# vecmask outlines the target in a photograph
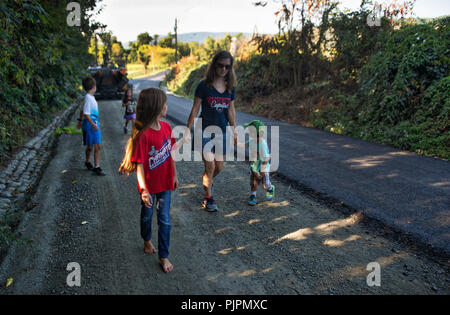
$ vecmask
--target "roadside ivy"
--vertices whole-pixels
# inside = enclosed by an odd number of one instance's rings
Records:
[[[450,101],[450,75],[449,71],[450,41],[450,31],[449,24],[449,17],[429,23],[410,26],[393,32],[379,51],[369,59],[368,63],[359,71],[359,85],[360,113],[358,122],[361,127],[362,137],[367,140],[385,143],[407,150],[450,159],[450,131],[449,127]]]
[[[78,1],[82,9],[82,24],[78,28],[67,25],[67,1],[23,0],[15,1],[0,1],[0,146],[0,166],[4,164],[21,145],[38,130],[48,123],[54,113],[68,106],[79,92],[81,79],[86,74],[91,57],[88,53],[89,38],[94,30],[101,26],[97,23],[90,23],[87,14],[94,9],[98,0],[88,0]]]

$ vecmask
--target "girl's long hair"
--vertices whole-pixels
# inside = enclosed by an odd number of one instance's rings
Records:
[[[223,59],[230,59],[230,63],[231,67],[225,77],[226,87],[229,93],[232,93],[233,88],[236,82],[236,77],[233,65],[234,63],[234,59],[232,55],[227,51],[220,51],[215,54],[212,61],[208,67],[206,74],[205,82],[207,87],[211,87],[216,77],[216,69],[218,60]]]
[[[131,161],[136,140],[139,134],[146,129],[157,120],[164,107],[164,106],[167,101],[167,96],[163,90],[156,88],[149,88],[141,91],[139,95],[136,110],[136,118],[135,123],[132,129],[132,134],[128,141],[122,163],[119,168],[119,174],[126,177],[136,170],[136,164]]]

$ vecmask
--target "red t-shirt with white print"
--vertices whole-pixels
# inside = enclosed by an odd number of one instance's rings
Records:
[[[135,163],[143,163],[145,183],[149,193],[153,194],[169,190],[174,190],[173,167],[173,163],[171,155],[172,147],[176,140],[173,138],[171,126],[167,122],[160,121],[161,126],[160,130],[155,130],[151,128],[148,128],[140,133],[137,137],[135,142],[131,161]]]

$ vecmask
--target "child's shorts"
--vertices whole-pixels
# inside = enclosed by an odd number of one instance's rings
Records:
[[[124,115],[124,119],[129,120],[135,120],[136,118],[136,114],[134,113],[130,114],[128,114]]]
[[[262,181],[263,188],[266,190],[269,190],[272,186],[271,182],[270,181],[270,177],[269,173],[263,173],[264,175],[262,179]],[[254,172],[252,170],[251,175],[250,182],[250,186],[252,185],[254,180],[259,181],[257,182],[261,181],[261,180],[259,180],[254,176]]]
[[[82,128],[83,134],[83,145],[88,146],[92,146],[95,144],[101,144],[101,137],[100,126],[97,120],[93,122],[96,123],[99,128],[96,132],[87,120],[85,120],[84,119]]]

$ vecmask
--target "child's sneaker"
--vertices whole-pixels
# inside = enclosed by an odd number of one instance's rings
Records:
[[[85,165],[88,170],[92,170],[93,169],[93,165],[89,162],[85,162]]]
[[[128,128],[126,127],[124,127],[124,134],[127,134],[128,130]]]
[[[204,197],[202,204],[202,207],[206,209],[207,211],[212,212],[216,212],[219,210],[216,203],[212,197],[208,198]]]
[[[248,204],[252,206],[256,205],[256,197],[257,196],[251,195],[249,199]]]
[[[106,175],[100,167],[97,167],[92,169],[93,173],[93,174],[101,176],[105,176]]]
[[[275,190],[275,186],[273,185],[272,185],[270,190],[266,191],[266,198],[269,202],[270,201],[273,199]]]

